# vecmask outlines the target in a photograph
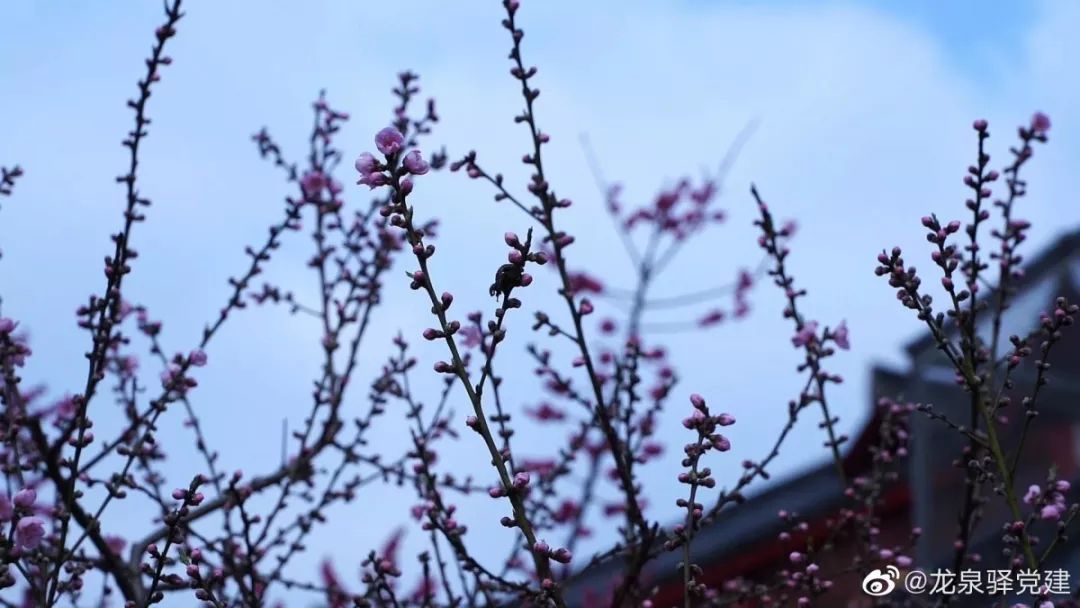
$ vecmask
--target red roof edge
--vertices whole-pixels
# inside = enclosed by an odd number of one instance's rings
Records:
[[[836,516],[834,512],[811,520],[806,531],[793,534],[789,542],[781,542],[777,539],[765,539],[754,545],[748,546],[744,552],[725,561],[703,565],[704,573],[698,580],[711,587],[717,587],[728,581],[742,576],[746,576],[770,566],[777,568],[788,566],[788,557],[792,547],[805,546],[809,539],[826,537],[829,532],[828,521]],[[911,488],[904,482],[889,489],[882,498],[882,503],[877,511],[883,517],[907,511],[911,503]],[[680,603],[683,598],[683,585],[681,580],[674,580],[661,586],[653,601],[655,605],[666,606]]]
[[[791,543],[782,543],[775,539],[762,539],[759,543],[747,547],[745,553],[717,563],[703,565],[704,572],[700,580],[712,588],[740,576],[745,576],[771,565],[779,567],[780,562],[786,564],[791,546],[805,546],[808,538],[819,538],[828,534],[828,521],[838,514],[833,512],[810,520],[808,531],[792,535]],[[876,436],[883,420],[883,408],[875,406],[873,415],[867,422],[844,459],[844,469],[848,475],[853,477],[868,471],[872,464],[872,453],[869,448],[874,444]],[[908,510],[911,504],[911,489],[904,480],[885,492],[878,513],[884,516],[893,515]],[[664,606],[680,602],[683,598],[683,581],[674,579],[669,583],[662,585],[654,599],[654,604]]]

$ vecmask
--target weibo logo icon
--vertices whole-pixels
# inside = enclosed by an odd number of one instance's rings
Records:
[[[895,590],[896,582],[900,577],[899,569],[896,566],[890,565],[883,570],[879,569],[875,569],[868,574],[862,581],[862,590],[868,595],[875,597],[880,597],[887,596]]]

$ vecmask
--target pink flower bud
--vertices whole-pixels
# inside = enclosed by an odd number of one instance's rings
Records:
[[[352,165],[356,167],[356,171],[363,175],[367,175],[371,173],[375,173],[375,168],[378,163],[373,155],[365,151],[361,156],[356,158],[356,162]]]
[[[833,330],[832,335],[833,340],[837,346],[843,350],[847,350],[850,348],[849,335],[849,331],[846,325],[846,321],[841,321],[841,323]]]
[[[1056,521],[1060,519],[1061,511],[1057,505],[1047,505],[1040,510],[1040,518],[1045,521]]]
[[[405,156],[403,164],[408,171],[415,175],[421,175],[425,174],[429,171],[430,167],[429,163],[424,160],[421,154],[418,150],[413,150]]]
[[[1045,114],[1041,112],[1036,112],[1031,119],[1031,130],[1037,134],[1043,134],[1048,131],[1051,125],[1049,117]]]
[[[1041,487],[1032,483],[1029,487],[1023,498],[1023,502],[1030,505],[1034,503],[1038,498],[1041,494]]]
[[[315,171],[308,171],[301,177],[300,184],[305,197],[309,199],[316,198],[326,185],[326,180],[322,173]]]
[[[385,174],[380,172],[370,172],[372,173],[363,174],[357,183],[369,186],[369,189],[373,189],[380,186],[386,185],[389,181]]]
[[[528,486],[530,482],[530,475],[527,471],[517,472],[513,480],[513,484],[515,488],[520,489],[524,488]]]
[[[37,495],[35,490],[31,488],[25,488],[16,493],[13,498],[13,502],[16,507],[24,510],[28,510],[32,508],[36,500]]]
[[[402,148],[404,141],[403,135],[396,129],[392,127],[388,127],[379,131],[375,137],[376,148],[383,154],[387,156],[393,155]]]
[[[551,554],[552,559],[560,563],[565,564],[569,563],[572,559],[572,553],[568,549],[564,548],[558,548],[555,552]]]
[[[107,546],[112,553],[119,556],[127,546],[127,541],[121,537],[112,535],[103,537]]]
[[[15,537],[16,544],[23,549],[28,550],[32,550],[38,547],[45,534],[44,522],[39,517],[26,517],[19,520],[16,526]]]
[[[191,365],[196,367],[200,367],[204,366],[207,362],[207,355],[203,350],[199,349],[194,349],[189,355],[189,361]]]

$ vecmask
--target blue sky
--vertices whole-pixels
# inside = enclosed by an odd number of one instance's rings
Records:
[[[945,3],[923,0],[910,2],[881,2],[876,7],[902,20],[924,29],[937,39],[954,61],[969,68],[974,68],[985,63],[988,58],[1007,56],[1023,48],[1025,36],[1043,12],[1037,2],[1025,3],[991,3],[966,0]]]
[[[756,260],[748,184],[755,181],[777,214],[800,221],[792,269],[809,292],[808,313],[830,325],[847,318],[855,350],[836,358],[831,368],[848,379],[833,397],[845,432],[855,432],[868,410],[868,372],[873,362],[903,364],[900,347],[919,330],[872,271],[877,250],[895,245],[926,252],[918,217],[929,212],[960,218],[964,170],[974,155],[971,119],[990,119],[994,159],[1003,163],[1015,126],[1040,109],[1054,120],[1050,145],[1038,151],[1021,215],[1036,223],[1028,254],[1080,222],[1073,180],[1080,157],[1080,125],[1069,111],[1080,106],[1080,85],[1063,75],[1080,59],[1080,5],[1065,0],[1022,3],[940,2],[578,2],[525,0],[521,14],[528,60],[540,66],[539,120],[553,138],[548,162],[557,190],[577,201],[565,220],[581,234],[573,252],[579,264],[604,263],[613,284],[630,284],[629,265],[609,262],[619,246],[604,217],[577,139],[587,132],[609,178],[625,182],[628,198],[644,199],[667,182],[717,164],[727,144],[750,119],[761,123],[731,175],[724,201],[732,220],[682,256],[661,291],[709,274],[721,280]],[[497,2],[417,2],[407,10],[348,2],[192,2],[171,52],[175,59],[150,105],[154,124],[146,147],[143,191],[156,202],[135,240],[141,252],[129,295],[165,320],[165,345],[185,351],[226,296],[225,280],[242,266],[242,246],[260,241],[287,191],[276,173],[258,158],[248,137],[265,124],[297,159],[303,151],[311,99],[325,86],[332,104],[354,115],[339,141],[351,156],[371,147],[371,134],[387,122],[395,73],[408,67],[421,74],[425,92],[437,96],[443,120],[432,140],[459,154],[474,148],[520,185],[526,176],[517,161],[528,142],[510,120],[520,104],[506,62],[507,41]],[[4,312],[30,329],[35,355],[24,377],[49,384],[55,396],[77,389],[86,337],[74,329],[74,308],[102,285],[100,265],[123,198],[113,178],[126,164],[120,142],[131,121],[125,107],[158,18],[158,2],[140,3],[24,3],[8,6],[1,25],[0,164],[21,163],[28,173],[0,210],[0,288]],[[241,315],[213,346],[195,401],[227,468],[266,471],[278,462],[280,420],[297,425],[305,414],[320,332],[304,320],[266,309]],[[712,466],[728,479],[779,429],[785,405],[801,386],[778,295],[764,286],[751,296],[756,308],[748,322],[709,333],[664,337],[685,377],[672,407],[696,391],[740,419],[730,436],[735,449]],[[461,270],[486,267],[503,255],[502,232],[526,228],[511,208],[492,206],[488,191],[456,175],[426,177],[416,196],[418,209],[445,217],[437,279],[471,309],[487,305],[487,273]],[[348,573],[387,530],[359,523],[394,518],[411,499],[391,492],[334,511],[338,527],[316,532],[300,568],[310,573],[322,555],[338,555]],[[401,303],[378,317],[360,385],[377,370],[393,333],[426,328],[426,307],[402,283],[391,286],[390,301]],[[776,472],[791,475],[823,458],[816,421],[807,419],[780,460]],[[644,474],[656,489],[651,513],[664,521],[674,514],[674,451]],[[285,248],[269,275],[303,295],[311,290],[303,245]],[[489,500],[467,506],[476,536],[495,548],[508,539]],[[446,467],[487,477],[476,444],[467,439],[445,455]],[[146,518],[147,510],[125,502],[109,515],[114,526]],[[178,455],[191,443],[176,411],[167,434]],[[404,426],[390,422],[379,444],[388,451],[401,450]],[[533,339],[523,317],[510,331],[519,346]],[[663,433],[677,447],[683,440],[674,411]],[[540,450],[544,441],[523,431],[518,451]],[[198,464],[177,458],[168,469],[180,479]],[[517,376],[529,387],[526,360],[513,353],[503,366],[522,365]],[[107,429],[112,412],[102,400],[97,423]],[[366,193],[350,188],[352,201],[366,201]]]

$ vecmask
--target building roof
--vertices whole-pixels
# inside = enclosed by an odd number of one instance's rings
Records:
[[[786,525],[777,515],[782,509],[796,514],[810,525],[807,534],[817,536],[825,532],[827,519],[832,518],[845,503],[844,490],[832,461],[828,460],[817,466],[784,482],[772,484],[740,504],[733,504],[723,510],[715,522],[702,528],[693,541],[694,560],[705,569],[702,581],[715,584],[748,574],[786,559],[785,545],[774,541]],[[682,597],[682,579],[676,567],[681,560],[681,552],[669,552],[661,555],[646,568],[645,577],[661,589],[655,600],[658,605],[667,605]],[[845,451],[844,464],[846,473],[852,477],[866,472],[872,463],[869,447],[875,444],[876,434],[882,421],[881,408],[874,407],[874,413]],[[614,561],[594,568],[586,577],[573,582],[567,590],[567,598],[571,605],[583,605],[590,592],[603,593],[622,569],[623,563]],[[877,367],[874,371],[875,403],[880,394],[895,394],[902,382],[903,376]],[[908,509],[911,492],[903,479],[884,499],[883,514]],[[900,473],[906,479],[906,467]]]
[[[1018,293],[1003,317],[1003,325],[1008,333],[1021,333],[1034,327],[1040,312],[1052,304],[1061,286],[1061,281],[1069,281],[1073,287],[1080,285],[1080,229],[1065,233],[1050,246],[1039,252],[1032,261],[1024,265],[1024,275],[1013,284]],[[926,352],[936,350],[936,343],[932,335],[926,332],[907,344],[906,351],[913,359]],[[994,289],[982,296],[983,301],[996,296],[998,290]],[[949,330],[954,330],[950,323]]]
[[[704,568],[703,581],[712,586],[786,561],[786,543],[774,542],[785,526],[777,515],[780,510],[796,513],[810,525],[806,535],[818,536],[826,530],[826,523],[845,503],[844,492],[831,461],[826,462],[782,483],[773,484],[740,504],[724,509],[718,519],[698,532],[693,545],[694,560]],[[1017,291],[1002,320],[1007,333],[1021,333],[1034,327],[1040,312],[1048,308],[1064,286],[1075,296],[1080,285],[1080,229],[1064,235],[1024,266],[1025,274],[1012,285]],[[682,597],[682,579],[675,566],[681,559],[681,551],[662,554],[646,568],[645,577],[660,588],[655,601],[659,605],[669,605]],[[606,594],[624,566],[620,561],[612,561],[594,568],[585,576],[573,579],[567,590],[567,599],[571,605],[583,605],[591,593]],[[844,457],[846,471],[851,477],[867,471],[872,463],[870,447],[875,444],[882,411],[874,406],[873,412],[853,442],[849,442]],[[912,496],[905,467],[901,467],[901,480],[884,495],[879,515],[886,516],[910,511]],[[882,396],[895,396],[903,391],[908,376],[878,367],[873,370],[871,404]],[[906,346],[907,353],[915,360],[937,350],[935,340],[927,331]],[[983,299],[996,297],[996,289],[982,295]]]

